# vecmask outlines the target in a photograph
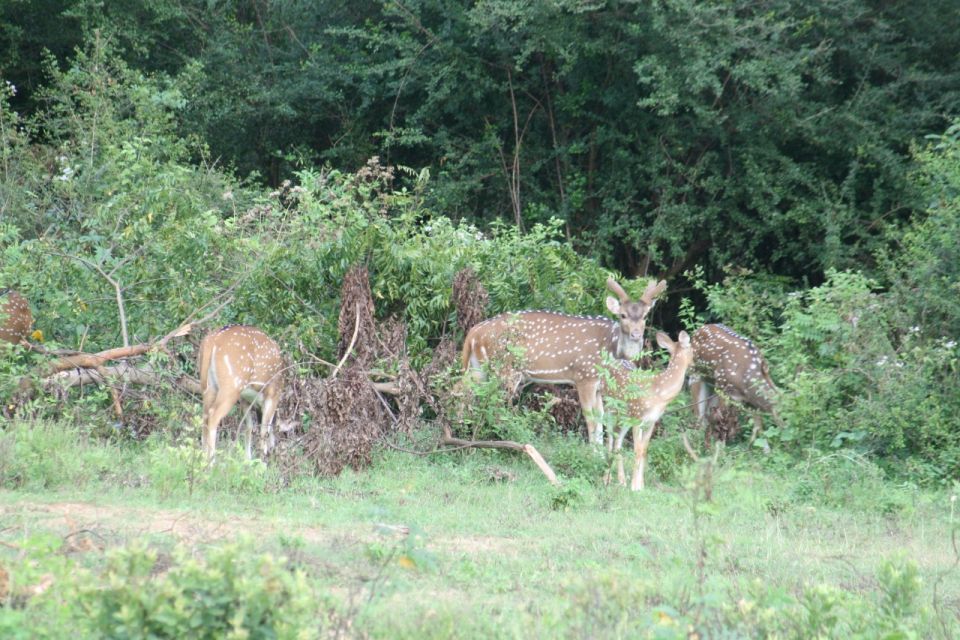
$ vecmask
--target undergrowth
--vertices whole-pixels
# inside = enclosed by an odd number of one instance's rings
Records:
[[[798,638],[950,638],[960,631],[955,604],[960,598],[951,537],[957,535],[956,494],[895,483],[865,457],[814,452],[788,470],[745,449],[721,449],[701,453],[698,461],[675,459],[679,435],[670,430],[650,448],[660,452],[651,487],[639,495],[597,481],[603,458],[575,437],[538,435],[538,443],[565,480],[553,489],[523,456],[495,451],[471,451],[423,457],[383,450],[369,470],[284,486],[272,463],[246,462],[240,446],[225,447],[213,470],[203,468],[193,443],[156,434],[140,445],[108,442],[67,424],[11,423],[0,435],[0,479],[4,488],[0,556],[2,637],[201,637],[202,631],[220,637],[513,637],[519,635],[676,638],[731,636]],[[54,523],[37,502],[92,498],[123,514],[135,502],[130,520]],[[182,530],[218,532],[215,536],[151,533],[148,513],[177,504],[196,522]],[[200,524],[211,518],[231,524]]]

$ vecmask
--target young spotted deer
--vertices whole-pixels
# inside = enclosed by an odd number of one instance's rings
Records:
[[[504,313],[479,323],[470,329],[464,341],[462,353],[462,367],[479,377],[483,377],[482,365],[491,360],[505,363],[505,383],[512,393],[529,382],[575,385],[588,428],[590,442],[603,443],[603,427],[598,421],[603,409],[598,368],[607,353],[618,359],[634,359],[641,353],[646,318],[657,298],[666,288],[666,281],[651,282],[638,301],[632,301],[620,285],[610,278],[606,286],[619,297],[607,296],[606,307],[619,318],[616,322],[602,317],[577,316],[548,311],[525,311]]]
[[[28,302],[20,293],[11,289],[0,289],[0,341],[15,344],[19,344],[27,339],[31,331],[33,319]]]
[[[278,345],[262,331],[252,326],[240,325],[229,325],[209,333],[202,341],[199,348],[198,365],[203,403],[203,423],[202,446],[209,462],[215,458],[218,426],[223,419],[238,402],[244,414],[246,425],[246,453],[249,460],[252,456],[252,439],[253,423],[250,405],[256,405],[261,411],[260,443],[264,457],[275,444],[273,421],[281,390],[282,357]]]
[[[690,338],[685,331],[681,331],[676,342],[672,341],[666,333],[658,332],[656,336],[657,344],[670,353],[670,359],[666,368],[658,374],[638,381],[634,379],[635,365],[622,359],[608,369],[612,382],[603,392],[607,397],[616,398],[624,403],[628,420],[620,419],[622,425],[615,443],[618,479],[621,485],[625,484],[625,480],[621,450],[627,431],[633,428],[634,466],[630,489],[634,491],[643,490],[648,446],[658,421],[671,401],[682,391],[687,371],[694,357]]]
[[[754,427],[750,442],[754,441],[762,427],[762,419],[758,411],[773,413],[776,420],[775,404],[779,391],[770,377],[768,363],[754,343],[722,324],[708,324],[695,331],[692,337],[694,359],[693,371],[690,377],[690,387],[694,413],[701,425],[706,426],[714,407],[722,405],[723,399],[716,394],[717,390],[727,398],[744,404],[753,409]]]

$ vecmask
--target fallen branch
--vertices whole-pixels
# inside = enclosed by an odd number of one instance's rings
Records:
[[[396,396],[401,394],[398,384],[394,382],[371,382],[371,386],[378,392]]]
[[[511,441],[493,441],[485,440],[479,441],[467,440],[454,437],[448,427],[444,426],[440,444],[460,449],[471,448],[481,448],[504,449],[520,451],[529,456],[534,463],[544,474],[553,486],[559,486],[560,483],[553,470],[533,445],[529,444],[523,444]]]
[[[46,374],[42,376],[46,378],[62,371],[75,368],[96,369],[105,365],[110,361],[142,355],[154,348],[154,343],[145,343],[111,349],[92,354],[88,353],[78,353],[74,355],[64,356],[54,361],[48,365]]]
[[[195,325],[200,324],[215,316],[232,298],[228,298],[215,309],[199,320],[185,322],[156,341],[110,349],[95,353],[74,352],[68,355],[63,355],[49,365],[46,372],[40,377],[46,378],[66,370],[78,368],[85,369],[96,369],[104,366],[110,361],[134,357],[143,355],[155,349],[163,350],[171,339],[189,334]]]
[[[79,368],[61,371],[45,378],[42,382],[45,390],[50,391],[54,386],[65,387],[71,387],[92,384],[102,385],[108,383],[109,379],[117,380],[127,384],[148,385],[158,385],[163,383],[166,379],[162,371],[148,364],[135,365],[129,362],[122,362],[116,365],[100,367],[95,369]],[[199,381],[188,376],[181,376],[173,381],[174,385],[188,392],[197,394],[200,392]]]

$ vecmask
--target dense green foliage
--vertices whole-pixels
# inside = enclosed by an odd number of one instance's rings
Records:
[[[139,548],[119,551],[111,557],[103,578],[107,588],[90,589],[86,596],[93,635],[121,639],[232,638],[305,640],[315,636],[315,602],[304,576],[287,570],[283,563],[270,556],[258,556],[248,548],[237,545],[213,550],[209,558],[198,561],[182,550],[160,579],[153,579],[153,574],[159,569],[156,551]]]
[[[21,288],[35,308],[37,326],[52,345],[97,350],[128,342],[156,337],[226,301],[213,321],[249,321],[276,336],[305,372],[318,371],[303,351],[331,360],[336,342],[339,286],[351,265],[367,264],[378,314],[403,319],[414,365],[425,363],[441,336],[455,334],[451,284],[456,271],[471,266],[491,295],[487,313],[540,306],[577,313],[601,313],[605,253],[578,254],[589,234],[560,207],[546,204],[519,226],[508,221],[482,226],[446,215],[452,201],[449,176],[471,183],[466,168],[417,169],[370,160],[356,170],[308,165],[272,190],[236,177],[209,160],[216,137],[199,127],[185,137],[191,102],[216,91],[187,90],[171,62],[164,73],[144,73],[145,60],[118,34],[91,29],[84,45],[66,61],[47,57],[45,84],[32,88],[33,107],[22,112],[16,88],[8,83],[0,97],[0,282]],[[778,241],[738,238],[735,224],[709,207],[689,207],[723,228],[730,253],[716,256],[730,265],[719,278],[710,259],[687,275],[693,297],[660,304],[651,324],[694,329],[701,321],[724,321],[761,344],[784,393],[783,424],[765,434],[783,453],[841,450],[873,455],[888,474],[918,482],[948,484],[960,474],[958,382],[960,189],[958,125],[953,125],[887,164],[870,160],[870,181],[889,171],[884,194],[874,187],[873,203],[886,209],[894,192],[923,205],[922,210],[894,213],[872,227],[855,224],[878,243],[840,242],[850,256],[869,256],[868,268],[808,274],[821,284],[807,289],[789,271],[749,270],[750,265],[776,266],[751,248],[756,241],[801,260],[804,250]],[[528,439],[544,432],[542,412],[513,417],[497,398],[467,421],[492,427],[491,434]],[[9,398],[20,375],[38,360],[23,357],[4,360],[3,393]],[[86,421],[107,403],[107,393],[95,391],[72,403],[73,415]],[[157,423],[190,412],[184,404],[140,402]],[[692,117],[694,111],[660,100],[643,108],[661,117]],[[637,233],[694,234],[623,217]],[[804,226],[820,249],[830,249],[833,236],[824,229]],[[757,174],[783,180],[793,173],[755,162]],[[753,177],[724,180],[724,194],[734,185],[750,191]],[[451,29],[459,18],[477,26],[480,13],[451,13]],[[744,210],[715,194],[709,200],[722,210]],[[745,32],[770,20],[747,12]],[[736,18],[713,6],[709,24]],[[781,144],[790,136],[770,131],[762,144]],[[668,194],[650,175],[634,183]],[[186,370],[192,369],[192,349],[178,345]],[[836,171],[826,163],[810,161],[806,171]],[[360,33],[330,28],[323,33],[356,39]],[[810,130],[839,144],[830,127]],[[437,121],[452,127],[465,108]],[[689,226],[692,218],[670,215],[661,219]],[[573,455],[569,469],[593,468]],[[817,214],[818,224],[835,225],[830,213]],[[597,219],[598,229],[613,230],[619,223]],[[181,434],[196,434],[179,428],[170,435],[179,447]],[[196,77],[211,83],[218,75],[209,70]],[[788,230],[793,214],[775,216]],[[858,210],[852,201],[831,212]],[[844,260],[819,261],[815,271]],[[911,136],[918,138],[923,128],[914,121]],[[785,74],[789,67],[782,59],[773,65]],[[581,60],[571,51],[570,73]],[[626,285],[636,294],[643,280]],[[87,19],[111,20],[95,11]],[[709,170],[696,179],[710,184]]]
[[[63,67],[75,48],[98,38],[110,43],[131,68],[165,79],[178,93],[174,114],[180,132],[202,139],[207,151],[194,150],[194,158],[211,157],[277,186],[296,170],[324,163],[353,170],[377,153],[390,164],[431,169],[432,187],[426,196],[434,209],[476,224],[500,218],[525,228],[558,216],[576,245],[631,276],[655,270],[675,275],[697,262],[715,276],[728,261],[819,281],[825,269],[859,265],[886,241],[884,229],[917,213],[924,205],[907,176],[910,144],[925,134],[943,131],[960,95],[960,12],[939,2],[885,3],[857,0],[699,2],[692,0],[518,3],[489,0],[467,3],[440,0],[340,2],[237,0],[216,3],[177,0],[44,2],[17,0],[0,9],[4,34],[0,72],[22,89],[17,103],[30,115],[43,109],[46,80],[38,52],[49,49]]]

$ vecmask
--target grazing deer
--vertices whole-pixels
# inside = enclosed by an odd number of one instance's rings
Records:
[[[0,289],[0,341],[16,344],[26,340],[30,333],[33,319],[27,300],[17,291],[10,289]]]
[[[603,443],[603,427],[598,421],[603,409],[598,369],[605,353],[619,359],[635,359],[641,352],[646,318],[656,299],[666,288],[666,281],[650,282],[639,301],[631,301],[621,286],[609,277],[607,287],[619,297],[606,297],[607,308],[619,318],[616,322],[606,318],[579,316],[547,311],[525,311],[504,313],[474,325],[465,338],[462,353],[462,367],[483,378],[482,364],[492,359],[506,362],[506,383],[511,393],[530,382],[575,385],[584,414],[590,442]]]
[[[604,390],[604,395],[618,399],[625,403],[628,420],[624,420],[615,444],[618,478],[621,485],[625,484],[623,461],[620,451],[628,429],[633,429],[634,466],[630,489],[637,491],[643,489],[648,446],[658,421],[671,401],[682,391],[687,371],[693,360],[693,351],[690,338],[685,331],[681,331],[676,342],[672,341],[666,333],[658,332],[656,336],[657,344],[670,353],[670,360],[666,368],[655,376],[638,381],[632,379],[636,367],[628,361],[620,360],[608,369],[613,383]]]
[[[715,392],[720,391],[727,398],[744,404],[758,411],[775,413],[774,405],[779,391],[770,377],[768,363],[754,343],[722,324],[708,324],[695,331],[692,337],[694,357],[694,371],[689,378],[694,413],[701,425],[706,426],[714,407],[721,406],[723,401]],[[754,441],[762,427],[762,417],[753,411],[754,427],[750,442]]]
[[[250,405],[257,405],[262,413],[260,435],[261,449],[264,457],[275,444],[273,421],[281,390],[282,357],[278,345],[262,331],[252,326],[240,325],[229,325],[205,335],[200,345],[198,363],[204,415],[202,447],[211,463],[215,456],[218,428],[221,421],[238,402],[244,412],[246,427],[246,453],[249,460],[252,456],[252,439],[253,423]]]

